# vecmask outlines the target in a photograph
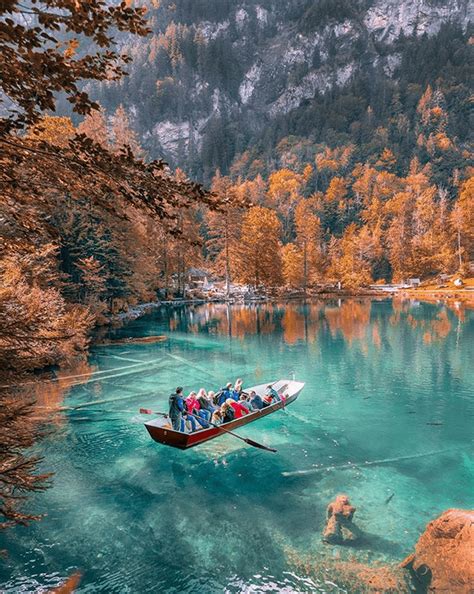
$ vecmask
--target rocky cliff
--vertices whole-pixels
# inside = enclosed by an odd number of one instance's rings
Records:
[[[123,40],[124,47],[134,58],[131,76],[118,87],[110,85],[99,88],[99,99],[110,111],[122,102],[135,117],[135,124],[149,153],[153,156],[162,155],[174,164],[183,164],[192,169],[195,163],[226,169],[236,154],[266,134],[273,121],[287,121],[288,132],[294,133],[291,124],[292,114],[319,96],[326,95],[362,79],[391,82],[399,79],[402,61],[407,59],[406,50],[407,40],[424,40],[437,35],[447,23],[466,33],[474,14],[474,5],[467,0],[292,0],[285,2],[267,0],[175,0],[162,2],[160,7],[149,6],[153,35],[145,40]],[[223,145],[215,145],[215,137],[223,138]]]

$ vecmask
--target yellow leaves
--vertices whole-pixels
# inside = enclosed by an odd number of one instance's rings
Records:
[[[66,117],[48,116],[43,116],[38,124],[29,129],[27,134],[27,138],[35,140],[47,142],[49,144],[61,147],[67,147],[69,140],[75,135],[75,129],[70,118]]]
[[[239,246],[238,261],[238,274],[242,282],[257,286],[261,283],[276,284],[280,281],[281,270],[280,245],[281,224],[275,212],[265,207],[256,206],[249,209],[244,217],[242,227],[242,233]]]
[[[346,229],[342,238],[338,240],[333,237],[333,244],[331,247],[331,252],[330,273],[335,280],[341,281],[344,287],[353,288],[357,288],[368,284],[372,281],[371,272],[371,261],[373,248],[371,236],[366,226],[358,229],[355,223],[351,223]]]
[[[347,183],[344,178],[340,177],[334,177],[331,181],[325,195],[325,201],[330,203],[335,202],[340,202],[345,200],[347,196],[348,192]]]
[[[429,114],[435,118],[439,118],[443,117],[444,113],[445,113],[441,107],[438,106],[432,107]]]
[[[178,24],[171,22],[168,26],[164,34],[159,39],[159,43],[167,52],[174,69],[179,63],[183,62],[184,58],[181,47],[184,37],[188,34],[189,29],[186,25]]]
[[[428,85],[425,91],[419,101],[419,102],[417,106],[417,112],[422,113],[425,111],[431,102],[432,101],[433,93],[432,89],[430,85]]]
[[[269,182],[268,195],[270,199],[280,204],[285,201],[289,201],[292,202],[298,199],[299,195],[304,179],[302,175],[285,168],[272,173],[269,178]]]
[[[319,218],[315,213],[315,205],[313,199],[301,199],[295,209],[295,222],[297,238],[300,243],[304,241],[319,241],[321,233],[321,223]]]
[[[298,287],[302,286],[304,278],[304,263],[303,254],[293,242],[282,246],[281,252],[283,268],[283,276],[287,285]]]
[[[445,133],[437,133],[434,138],[435,144],[439,149],[444,151],[453,148],[453,143]]]
[[[388,171],[392,171],[396,165],[397,162],[394,154],[389,148],[385,148],[381,154],[377,162],[376,163],[376,167],[378,167],[386,172]]]
[[[66,48],[63,53],[63,54],[65,58],[69,60],[73,58],[79,46],[79,40],[77,39],[72,39],[67,42],[67,44]]]
[[[257,175],[253,180],[246,180],[242,182],[239,182],[234,185],[234,193],[238,200],[243,203],[248,203],[255,206],[259,204],[263,206],[266,200],[267,186],[261,175]]]
[[[311,164],[307,164],[304,168],[303,173],[303,177],[306,182],[310,179],[313,173],[313,168]]]
[[[90,138],[94,142],[105,148],[108,144],[108,132],[105,114],[101,106],[98,110],[92,110],[78,126],[77,130],[78,134],[84,134]]]

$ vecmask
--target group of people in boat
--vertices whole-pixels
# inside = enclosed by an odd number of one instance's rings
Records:
[[[192,391],[186,398],[183,394],[183,387],[177,387],[175,392],[169,396],[169,417],[174,430],[184,432],[191,432],[214,425],[220,425],[234,420],[283,400],[284,396],[279,394],[271,384],[267,386],[263,398],[253,390],[249,392],[244,391],[242,387],[242,379],[238,378],[233,386],[230,382],[217,392],[211,391],[207,392],[203,387],[197,393]]]

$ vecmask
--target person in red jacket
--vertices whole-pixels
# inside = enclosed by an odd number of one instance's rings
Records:
[[[226,403],[230,405],[234,411],[234,418],[236,419],[240,418],[245,415],[249,412],[248,410],[241,402],[233,400],[234,399],[230,398],[226,400]]]
[[[209,421],[211,415],[210,411],[202,409],[200,405],[199,401],[195,392],[191,392],[185,401],[187,412],[191,414],[196,421],[203,427],[209,427],[207,421]]]

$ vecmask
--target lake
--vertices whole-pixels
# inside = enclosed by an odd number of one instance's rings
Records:
[[[61,372],[60,382],[44,382],[37,407],[90,405],[55,414],[51,434],[35,448],[44,459],[42,469],[55,472],[53,488],[32,497],[27,508],[47,516],[41,521],[1,533],[0,547],[10,551],[0,570],[1,592],[43,592],[78,569],[84,574],[78,592],[230,592],[355,592],[331,570],[336,559],[355,559],[365,562],[396,562],[408,555],[427,522],[449,507],[471,507],[474,492],[473,423],[474,366],[473,361],[474,313],[455,303],[449,306],[411,301],[346,299],[284,304],[240,305],[211,304],[162,308],[113,332],[114,337],[163,335],[167,339],[146,344],[110,344],[93,346],[87,365],[73,372]],[[240,376],[249,385],[293,376],[307,384],[298,399],[291,407],[238,430],[240,434],[277,448],[276,454],[251,448],[229,435],[187,451],[179,451],[153,442],[144,428],[139,406],[166,411],[168,394],[176,387],[216,389]],[[357,509],[354,520],[366,537],[357,547],[325,546],[321,541],[327,504],[339,493],[347,493]]]

